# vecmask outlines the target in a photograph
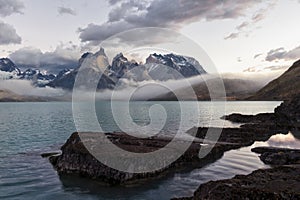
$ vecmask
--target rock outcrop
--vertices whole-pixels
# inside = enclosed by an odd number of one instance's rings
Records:
[[[299,128],[300,126],[300,95],[296,95],[293,99],[286,100],[277,107],[275,108],[274,113],[262,113],[255,115],[248,115],[236,114],[236,113],[221,117],[223,119],[238,123],[244,123],[267,124],[271,124],[275,125],[279,127],[284,127],[287,129],[292,129]]]
[[[216,130],[220,128],[211,128],[213,133],[221,132],[220,138],[216,141],[214,141],[216,137],[214,134],[206,136],[208,129],[204,127],[194,128],[188,131],[188,133],[196,131],[196,139],[182,156],[172,164],[158,171],[145,173],[133,174],[122,172],[108,167],[100,162],[92,156],[86,148],[79,134],[87,134],[92,137],[96,134],[107,137],[116,145],[130,152],[142,153],[154,151],[166,146],[171,140],[171,138],[154,137],[145,139],[132,137],[124,133],[73,133],[66,143],[61,147],[62,155],[50,157],[50,161],[57,171],[59,175],[74,174],[98,180],[110,185],[125,184],[155,177],[159,177],[172,171],[184,168],[200,167],[221,158],[224,152],[229,150],[251,145],[256,141],[265,141],[269,139],[269,137],[278,132],[279,128],[278,126],[271,124],[268,125],[264,124],[247,124],[239,128],[226,128],[222,130]],[[203,158],[198,158],[200,148],[210,148],[210,142],[217,142],[208,155]],[[109,152],[100,152],[103,153],[107,153],[111,156],[116,156]],[[204,139],[206,139],[206,146],[202,146]],[[287,130],[282,129],[279,131],[287,133]],[[100,139],[100,145],[106,145],[101,143]],[[92,141],[96,139],[88,139]]]
[[[261,154],[260,157],[260,158],[265,164],[274,165],[283,165],[300,164],[300,149],[279,148],[274,147],[257,147],[252,149],[253,152]]]
[[[223,117],[226,119],[230,119],[236,122],[245,123],[238,128],[225,128],[221,130],[218,128],[209,128],[215,133],[222,132],[219,137],[213,134],[207,136],[208,128],[202,127],[194,127],[186,133],[196,133],[196,139],[184,154],[176,161],[170,165],[158,171],[146,173],[132,174],[112,169],[103,164],[93,157],[85,147],[78,133],[73,133],[66,143],[61,147],[62,155],[50,157],[51,162],[60,175],[70,174],[74,174],[95,179],[110,185],[124,184],[154,177],[159,177],[171,171],[173,171],[181,167],[187,167],[196,166],[200,167],[221,157],[225,151],[251,145],[256,141],[267,141],[273,135],[279,132],[287,134],[290,129],[290,125],[285,125],[287,118],[294,116],[296,120],[298,116],[296,111],[290,112],[289,110],[295,108],[287,105],[292,102],[285,102],[276,109],[275,113],[264,114],[260,114],[252,116],[246,116],[235,114]],[[171,138],[151,137],[153,138],[136,138],[123,133],[98,133],[103,137],[107,137],[116,145],[128,151],[139,153],[154,151],[166,146],[171,140]],[[203,158],[198,158],[200,147],[204,148],[207,144],[209,148],[210,141],[216,144],[209,154]],[[97,134],[95,133],[79,133],[82,134]],[[285,116],[283,113],[288,113],[291,115]],[[206,143],[203,146],[204,138]],[[295,115],[290,114],[295,112]]]
[[[275,114],[276,114],[283,120],[282,124],[283,123],[287,124],[293,127],[300,127],[300,95],[296,95],[295,97],[289,100],[284,101],[280,106],[275,109]]]
[[[231,179],[215,181],[211,181],[201,185],[194,193],[192,197],[177,198],[183,200],[198,200],[203,199],[207,200],[214,199],[294,199],[300,199],[300,149],[293,149],[269,147],[258,147],[252,149],[252,151],[261,154],[260,159],[266,164],[277,167],[269,169],[262,169],[255,171],[248,175],[238,175]],[[243,142],[254,140],[266,140],[272,135],[278,133],[286,133],[289,131],[298,132],[300,117],[299,113],[300,109],[300,98],[297,96],[292,99],[284,102],[276,108],[274,113],[267,113],[255,115],[251,115],[231,114],[222,118],[239,123],[247,123],[242,125],[240,129],[224,129],[219,141],[227,142],[227,138],[234,138],[238,141]],[[199,128],[197,135],[199,137],[203,137],[203,131]],[[234,135],[234,132],[239,132],[241,136],[235,137],[239,134]]]
[[[257,200],[261,199],[300,199],[300,165],[296,166],[282,166],[270,169],[259,169],[248,175],[238,175],[231,179],[215,181],[211,181],[201,185],[194,193],[194,197],[178,198],[182,200],[186,199],[193,200],[212,200],[219,199],[228,200],[235,199],[244,200],[253,199]]]
[[[209,154],[205,157],[200,159],[198,155],[202,142],[198,141],[194,141],[187,150],[180,158],[170,165],[158,171],[143,173],[129,173],[116,170],[109,167],[101,163],[94,157],[90,153],[85,146],[82,139],[79,135],[86,134],[84,136],[95,137],[100,134],[104,137],[108,137],[111,141],[113,143],[123,149],[131,152],[142,153],[151,152],[166,146],[171,140],[172,138],[158,137],[142,139],[133,137],[123,133],[80,133],[74,132],[61,149],[62,154],[58,156],[51,156],[49,159],[52,164],[57,171],[59,175],[77,175],[94,179],[106,184],[111,185],[127,184],[149,178],[162,176],[172,171],[180,170],[183,168],[201,167],[222,157],[224,152],[230,149],[240,147],[236,145],[229,146],[224,144],[216,144]],[[106,155],[117,156],[110,152],[100,152]],[[103,140],[96,140],[98,144]],[[181,148],[179,144],[177,148]],[[207,148],[204,145],[203,148]]]

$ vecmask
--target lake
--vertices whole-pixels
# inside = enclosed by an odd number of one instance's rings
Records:
[[[72,114],[72,102],[42,102],[40,103],[0,103],[0,198],[11,199],[133,199],[167,199],[178,196],[189,196],[202,183],[213,180],[229,178],[237,174],[247,174],[258,168],[268,167],[259,160],[258,156],[250,151],[253,146],[266,145],[268,142],[258,142],[251,146],[226,152],[222,158],[217,161],[202,168],[173,174],[166,177],[141,183],[137,185],[112,187],[105,187],[96,182],[80,178],[72,177],[60,179],[46,158],[41,158],[40,153],[58,150],[71,134],[76,130]],[[169,117],[163,129],[169,135],[178,128],[179,113],[178,102],[133,102],[130,109],[130,113],[134,122],[139,125],[146,125],[150,123],[149,108],[155,104],[160,104],[165,107]],[[210,125],[231,127],[239,125],[224,121],[219,118],[225,114],[220,107],[221,103],[215,102],[212,110],[211,102],[182,102],[187,109],[197,106],[200,112],[198,121],[188,120],[182,129],[186,130],[195,126],[206,126]],[[271,112],[280,102],[235,102],[226,102],[226,114],[237,112],[244,114],[255,114],[263,112]],[[118,125],[114,122],[109,102],[96,102],[96,108],[98,120],[104,131],[119,131]],[[119,102],[116,107],[122,113],[123,103]],[[273,142],[279,141],[274,137]],[[188,118],[188,114],[182,117]],[[158,118],[162,116],[153,116]]]

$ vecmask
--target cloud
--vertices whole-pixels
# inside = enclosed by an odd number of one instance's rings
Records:
[[[56,47],[55,51],[49,52],[43,52],[39,49],[31,47],[25,47],[17,50],[9,55],[9,58],[13,60],[17,65],[27,67],[33,67],[43,69],[49,71],[56,72],[60,70],[65,67],[73,68],[77,66],[77,62],[80,56],[80,51],[76,45],[70,44],[62,44]]]
[[[263,69],[274,71],[281,70],[285,70],[290,66],[268,66],[270,67],[266,67]]]
[[[299,59],[300,57],[300,46],[297,47],[289,51],[285,50],[283,47],[271,50],[268,52],[266,57],[265,60],[270,62],[280,60],[284,60],[286,61]]]
[[[244,22],[242,23],[235,28],[238,30],[242,30],[244,28],[249,26],[251,24],[248,22]]]
[[[235,39],[242,35],[248,36],[251,28],[257,23],[265,18],[268,11],[269,10],[273,8],[275,6],[276,2],[268,2],[266,8],[262,8],[256,11],[256,13],[252,15],[251,19],[247,21],[242,22],[240,25],[236,26],[235,30],[236,31],[232,33],[225,37],[224,38],[225,40],[230,39]],[[249,31],[245,31],[246,28]]]
[[[155,0],[149,1],[145,0],[141,0],[119,1],[111,0],[108,2],[112,5],[112,9],[109,14],[108,21],[102,24],[89,24],[87,27],[78,29],[80,35],[79,36],[82,42],[89,42],[93,44],[98,43],[115,34],[132,28],[149,27],[161,27],[178,29],[187,24],[200,20],[208,20],[230,19],[237,18],[244,15],[244,14],[248,8],[263,1],[260,0],[250,1],[237,0],[237,1],[230,0],[226,1],[215,0],[205,1],[192,0],[190,1],[174,0],[171,4],[169,0]]]
[[[238,37],[240,33],[236,32],[238,33],[232,33],[224,38],[226,40],[230,39],[234,39]]]
[[[63,7],[58,7],[58,13],[61,15],[66,15],[64,14],[76,16],[77,15],[76,11],[71,8]]]
[[[56,89],[48,87],[41,88],[37,87],[34,87],[29,80],[0,80],[0,89],[10,90],[11,91],[15,93],[20,95],[33,96],[51,97],[55,97],[60,96],[67,94],[65,93],[67,92],[61,89]]]
[[[258,22],[264,19],[265,18],[265,14],[266,10],[260,10],[262,11],[258,13],[254,15],[253,14],[252,20],[254,23]]]
[[[114,5],[120,1],[121,0],[108,0],[108,1],[110,5]]]
[[[220,75],[224,78],[233,79],[239,79],[252,81],[261,86],[262,87],[266,85],[269,82],[280,76],[283,72],[284,71],[278,70],[262,70],[258,68],[260,67],[251,67],[247,69],[240,73],[227,73]]]
[[[122,79],[119,80],[118,87],[113,90],[107,89],[96,93],[95,97],[93,92],[85,91],[80,91],[80,100],[87,100],[92,98],[96,98],[98,100],[107,100],[111,99],[118,100],[124,100],[128,99],[135,100],[147,100],[152,99],[155,97],[169,93],[171,91],[175,91],[180,89],[184,89],[192,94],[194,91],[191,86],[198,84],[210,79],[216,78],[219,76],[211,75],[200,75],[184,79],[176,80],[159,81],[153,80],[147,80],[139,82],[136,82],[132,80]]]
[[[0,20],[0,45],[16,44],[20,44],[22,40],[20,36],[17,34],[15,29],[12,25],[8,24],[5,23]]]
[[[262,53],[261,53],[254,55],[254,59],[255,59],[262,55]]]
[[[0,0],[0,15],[1,17],[5,17],[11,15],[15,13],[20,13],[20,14],[24,13],[22,11],[24,8],[24,3],[18,0]]]
[[[252,72],[250,73],[255,72],[260,72],[260,70],[259,70],[255,67],[250,67],[248,68],[243,70],[243,72]]]

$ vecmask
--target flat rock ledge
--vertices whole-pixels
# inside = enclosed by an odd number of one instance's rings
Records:
[[[61,177],[62,179],[64,175],[76,175],[93,179],[108,185],[115,185],[135,183],[140,180],[160,177],[170,172],[190,168],[201,167],[222,157],[224,152],[233,148],[238,148],[241,146],[233,144],[231,145],[216,144],[212,150],[205,157],[200,159],[198,155],[200,148],[209,148],[206,146],[202,146],[202,141],[194,141],[187,150],[180,158],[170,165],[158,171],[143,173],[129,173],[116,170],[105,165],[100,162],[88,151],[83,142],[81,137],[79,135],[89,136],[88,138],[101,135],[104,137],[108,137],[112,143],[123,149],[131,152],[142,153],[151,152],[166,146],[171,140],[171,138],[158,137],[150,138],[136,138],[123,133],[82,133],[74,132],[67,141],[61,148],[62,153],[57,156],[51,156],[49,159],[51,163]],[[116,156],[111,152],[103,152],[103,155]],[[165,162],[163,158],[160,158],[161,162]],[[100,145],[105,145],[104,143]]]

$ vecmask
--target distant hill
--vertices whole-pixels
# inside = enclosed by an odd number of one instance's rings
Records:
[[[226,98],[225,96],[215,96],[220,100],[224,99],[231,100],[240,100],[250,96],[261,88],[260,84],[254,81],[239,79],[234,79],[224,78],[223,81],[225,89],[226,94]],[[215,84],[219,81],[221,80],[214,79],[210,79],[205,82],[202,82],[192,85],[195,94],[191,94],[191,90],[188,90],[184,88],[178,89],[176,92],[183,100],[210,100],[210,96],[207,85],[210,85],[210,87],[214,88],[214,85],[219,86]],[[174,94],[175,93],[170,92],[169,93],[157,96],[150,99],[148,100],[162,100],[166,101],[173,100],[177,100],[177,99]],[[195,99],[195,95],[197,96],[196,99]]]
[[[300,60],[299,60],[293,64],[290,68],[279,77],[269,83],[264,87],[257,92],[252,96],[248,98],[245,99],[248,100],[288,100],[297,95],[300,94]]]

